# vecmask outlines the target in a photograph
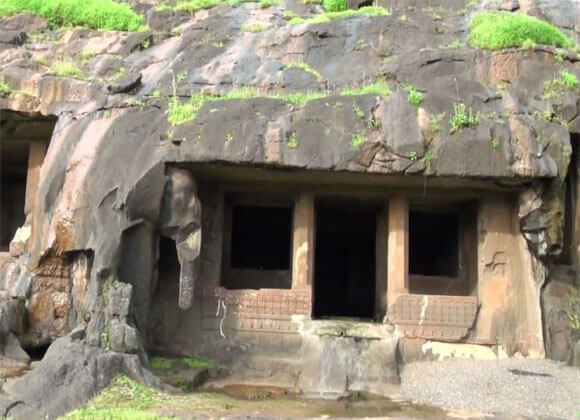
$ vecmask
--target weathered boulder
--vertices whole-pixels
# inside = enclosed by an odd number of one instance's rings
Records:
[[[14,419],[30,419],[30,409],[40,418],[55,418],[77,407],[85,404],[99,391],[105,388],[117,373],[123,373],[151,386],[158,387],[170,392],[178,392],[174,389],[164,385],[148,371],[143,368],[138,356],[108,351],[97,347],[87,346],[81,341],[84,335],[84,329],[77,329],[70,334],[55,341],[49,348],[43,359],[31,372],[12,383],[4,390],[13,401],[19,401],[5,414]],[[13,409],[23,404],[29,410]]]

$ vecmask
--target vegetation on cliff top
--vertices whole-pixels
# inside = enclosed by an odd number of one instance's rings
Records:
[[[26,12],[42,16],[48,19],[53,26],[79,26],[103,30],[136,31],[140,29],[143,21],[143,17],[134,12],[128,4],[122,4],[112,0],[0,0],[0,17]]]
[[[471,21],[470,28],[470,32],[468,42],[471,47],[492,50],[496,50],[513,47],[519,48],[531,43],[550,45],[565,48],[570,48],[574,46],[574,42],[566,36],[556,27],[544,21],[519,13],[510,13],[506,12],[496,13],[481,12],[475,14]]]

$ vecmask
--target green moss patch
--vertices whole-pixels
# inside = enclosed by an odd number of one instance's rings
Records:
[[[127,4],[122,4],[112,0],[0,0],[0,17],[26,12],[42,16],[48,19],[53,26],[79,26],[103,30],[136,31],[142,28],[143,17],[134,12]]]
[[[520,48],[531,43],[549,45],[565,48],[570,48],[574,46],[574,42],[566,36],[556,27],[544,21],[519,13],[511,13],[505,12],[495,13],[481,12],[475,14],[471,21],[468,43],[471,47],[489,50],[496,50],[513,47]]]
[[[171,369],[173,366],[173,359],[162,357],[153,357],[151,360],[151,364],[152,368],[157,369],[164,370]]]

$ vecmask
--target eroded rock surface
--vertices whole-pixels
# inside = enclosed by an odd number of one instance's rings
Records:
[[[544,341],[540,296],[549,268],[567,248],[563,191],[580,128],[580,97],[578,89],[545,90],[565,70],[580,77],[580,57],[575,53],[542,46],[493,52],[470,49],[465,45],[471,13],[486,9],[519,10],[551,21],[577,40],[580,22],[577,2],[536,1],[470,2],[459,0],[416,2],[400,1],[378,2],[391,9],[391,16],[371,17],[364,15],[322,23],[291,25],[284,18],[284,11],[311,17],[321,12],[320,6],[291,1],[262,9],[256,2],[201,10],[194,15],[170,10],[157,11],[153,2],[130,2],[146,19],[151,31],[135,33],[102,32],[85,29],[53,30],[44,19],[24,14],[0,20],[0,76],[12,90],[0,96],[0,108],[8,120],[12,114],[58,117],[32,199],[28,197],[24,231],[11,243],[11,257],[0,264],[0,309],[12,315],[0,319],[1,355],[17,361],[21,354],[15,336],[28,349],[52,344],[40,365],[10,388],[9,393],[30,396],[7,412],[17,418],[16,410],[36,410],[54,417],[85,402],[119,370],[146,378],[139,364],[148,365],[146,343],[152,316],[152,297],[157,287],[158,233],[174,240],[181,266],[179,300],[168,304],[190,309],[198,292],[196,280],[210,265],[200,255],[203,214],[198,190],[191,166],[209,164],[325,174],[331,172],[374,175],[417,188],[460,188],[518,194],[513,223],[500,231],[523,235],[504,241],[483,223],[478,233],[490,252],[479,259],[492,297],[507,259],[517,260],[516,286],[497,301],[503,318],[495,318],[497,307],[481,307],[478,316],[486,321],[484,338],[476,327],[470,337],[498,340],[511,353],[542,355]],[[369,375],[396,380],[396,342],[386,341],[366,347],[353,338],[321,338],[313,345],[324,358],[353,351],[368,360],[368,366],[352,366],[333,376],[362,391]],[[478,123],[458,129],[451,122],[459,107],[477,116]],[[172,124],[172,113],[177,103],[197,107],[181,124]],[[74,77],[58,75],[53,64],[60,61],[73,62],[80,72]],[[574,346],[554,338],[547,353],[559,359]],[[576,246],[567,264],[577,282],[580,249]],[[408,103],[409,84],[425,98],[417,107]],[[374,83],[389,89],[390,94],[356,92]],[[378,373],[369,368],[384,353],[389,354]],[[265,24],[264,32],[247,31],[247,24]],[[79,326],[87,331],[80,336],[62,338]],[[547,303],[554,287],[543,289]],[[171,325],[188,322],[176,315]],[[51,397],[40,389],[58,389]],[[347,390],[342,382],[331,389]],[[556,326],[548,332],[557,337]]]

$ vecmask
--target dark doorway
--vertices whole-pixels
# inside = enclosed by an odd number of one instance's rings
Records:
[[[291,285],[292,222],[293,218],[293,207],[288,205],[283,201],[270,205],[237,204],[232,198],[226,205],[224,228],[225,232],[224,247],[224,258],[222,262],[222,285],[229,289],[289,289]]]
[[[315,266],[314,291],[314,304],[313,313],[314,317],[351,317],[371,319],[374,315],[375,289],[375,278],[376,212],[357,210],[352,211],[331,209],[317,206],[316,215]]]
[[[459,222],[457,214],[446,214],[411,211],[409,219],[409,273],[427,276],[436,276],[457,277],[459,266]]]
[[[25,206],[31,207],[33,203],[25,200],[33,199],[38,180],[38,172],[44,158],[44,154],[49,143],[56,123],[56,118],[50,117],[32,116],[28,114],[8,111],[2,111],[0,115],[0,251],[7,251],[17,229],[25,223]],[[27,179],[30,170],[34,174],[33,179]],[[30,190],[27,197],[27,182]]]
[[[233,210],[231,256],[231,268],[244,268],[265,270],[288,270],[290,266],[292,208],[275,207],[235,206]]]

